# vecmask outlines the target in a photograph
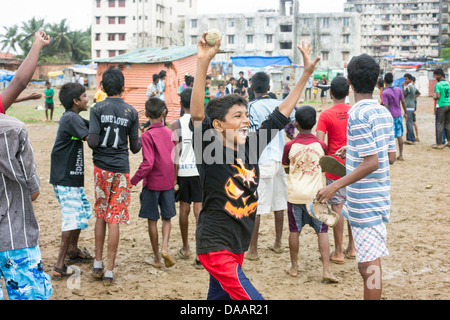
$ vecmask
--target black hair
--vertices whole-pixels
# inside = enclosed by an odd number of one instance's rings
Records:
[[[161,70],[159,74],[159,78],[161,79],[165,77],[167,73],[165,72],[167,71]]]
[[[342,76],[336,76],[331,83],[331,93],[335,99],[340,100],[344,99],[348,94],[349,92],[349,87],[348,82],[346,78]]]
[[[287,75],[286,80],[290,80],[290,76],[288,76]]]
[[[206,80],[212,79],[210,75],[207,75],[206,78]]]
[[[160,79],[160,76],[157,74],[153,74],[153,78],[152,76],[153,80],[153,82],[154,82]]]
[[[48,80],[47,82],[46,80],[45,85],[51,85],[51,84]]]
[[[380,72],[380,68],[377,62],[373,58],[366,54],[362,54],[352,58],[347,68],[348,72],[348,77],[356,93],[362,93],[360,94],[368,93],[372,94],[377,83]]]
[[[414,82],[416,81],[416,78],[414,76],[410,79]]]
[[[253,75],[252,80],[252,86],[254,90],[255,93],[263,94],[268,92],[270,84],[270,79],[268,75],[264,72],[258,72]]]
[[[317,113],[315,109],[311,106],[302,106],[296,111],[295,116],[296,122],[298,123],[301,129],[306,130],[310,130],[315,126],[316,122],[316,117]]]
[[[242,71],[240,71],[239,74],[244,74],[244,72]]]
[[[247,102],[242,96],[234,94],[226,95],[226,96],[215,99],[210,100],[207,104],[205,110],[212,123],[215,120],[225,121],[225,117],[229,110],[235,105],[247,106]]]
[[[386,73],[385,77],[384,78],[384,82],[389,85],[393,83],[394,79],[394,78],[392,73]]]
[[[121,94],[125,85],[125,80],[122,71],[117,68],[113,67],[112,67],[103,73],[103,74],[102,78],[103,86],[105,93],[109,96],[115,96]]]
[[[434,70],[433,74],[435,75],[439,75],[443,77],[445,77],[445,74],[442,68],[437,68],[439,69]]]
[[[79,100],[80,100],[81,95],[85,92],[86,92],[86,88],[82,85],[76,82],[74,83],[67,83],[62,86],[59,93],[59,100],[66,110],[68,110],[72,108],[74,103],[73,104],[74,99]]]
[[[409,79],[412,80],[413,78],[413,77],[410,73],[406,73],[404,76],[404,77]]]
[[[381,88],[385,87],[384,86],[384,81],[382,77],[381,76],[378,80],[378,86]]]
[[[229,81],[232,82],[230,81],[237,80],[233,77],[231,77]]]
[[[186,77],[185,78],[185,82],[188,87],[191,83],[195,82],[194,81],[194,77],[192,76],[188,76]]]
[[[154,97],[151,98],[146,101],[145,106],[145,115],[152,119],[158,119],[167,108],[165,102],[158,98]]]
[[[191,98],[192,94],[192,88],[186,88],[181,92],[180,97],[181,101],[180,99],[181,106],[185,108],[186,109],[190,109]]]
[[[240,88],[236,88],[234,91],[234,95],[235,94],[239,95],[242,94],[242,90]]]
[[[222,83],[218,84],[218,86],[219,90],[221,88],[219,87],[224,87],[226,86]]]

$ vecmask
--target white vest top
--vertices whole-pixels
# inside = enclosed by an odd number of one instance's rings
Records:
[[[193,134],[189,127],[189,123],[191,120],[191,114],[185,114],[179,119],[180,125],[181,140],[180,142],[182,151],[179,161],[178,176],[183,177],[199,176],[196,164],[194,150],[193,151],[192,140]]]

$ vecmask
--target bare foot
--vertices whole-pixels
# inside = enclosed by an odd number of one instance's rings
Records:
[[[289,275],[293,277],[297,277],[298,275],[298,270],[291,265],[290,264],[287,268],[286,266],[285,272]]]
[[[162,268],[162,263],[160,261],[158,262],[155,261],[155,259],[149,259],[145,260],[146,263],[158,269]]]
[[[176,264],[175,263],[171,257],[170,257],[168,253],[162,252],[164,253],[161,253],[162,258],[164,259],[165,265],[165,266],[169,268],[170,267],[171,267]]]
[[[258,254],[256,253],[257,254],[252,253],[249,251],[245,254],[245,258],[249,260],[258,260],[259,258]]]
[[[334,283],[338,283],[340,281],[330,272],[328,273],[324,273],[323,276],[323,281],[326,282]]]

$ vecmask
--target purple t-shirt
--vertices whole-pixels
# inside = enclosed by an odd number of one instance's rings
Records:
[[[388,108],[393,118],[402,116],[402,110],[400,102],[401,99],[405,99],[402,91],[401,88],[397,87],[387,87],[383,89],[382,94],[382,100],[384,105],[388,105]]]

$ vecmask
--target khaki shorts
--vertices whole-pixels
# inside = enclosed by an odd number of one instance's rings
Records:
[[[287,177],[283,167],[282,168],[281,162],[271,162],[267,163],[259,164],[260,174],[260,179],[258,187],[258,201],[257,214],[267,214],[273,211],[287,210]]]

